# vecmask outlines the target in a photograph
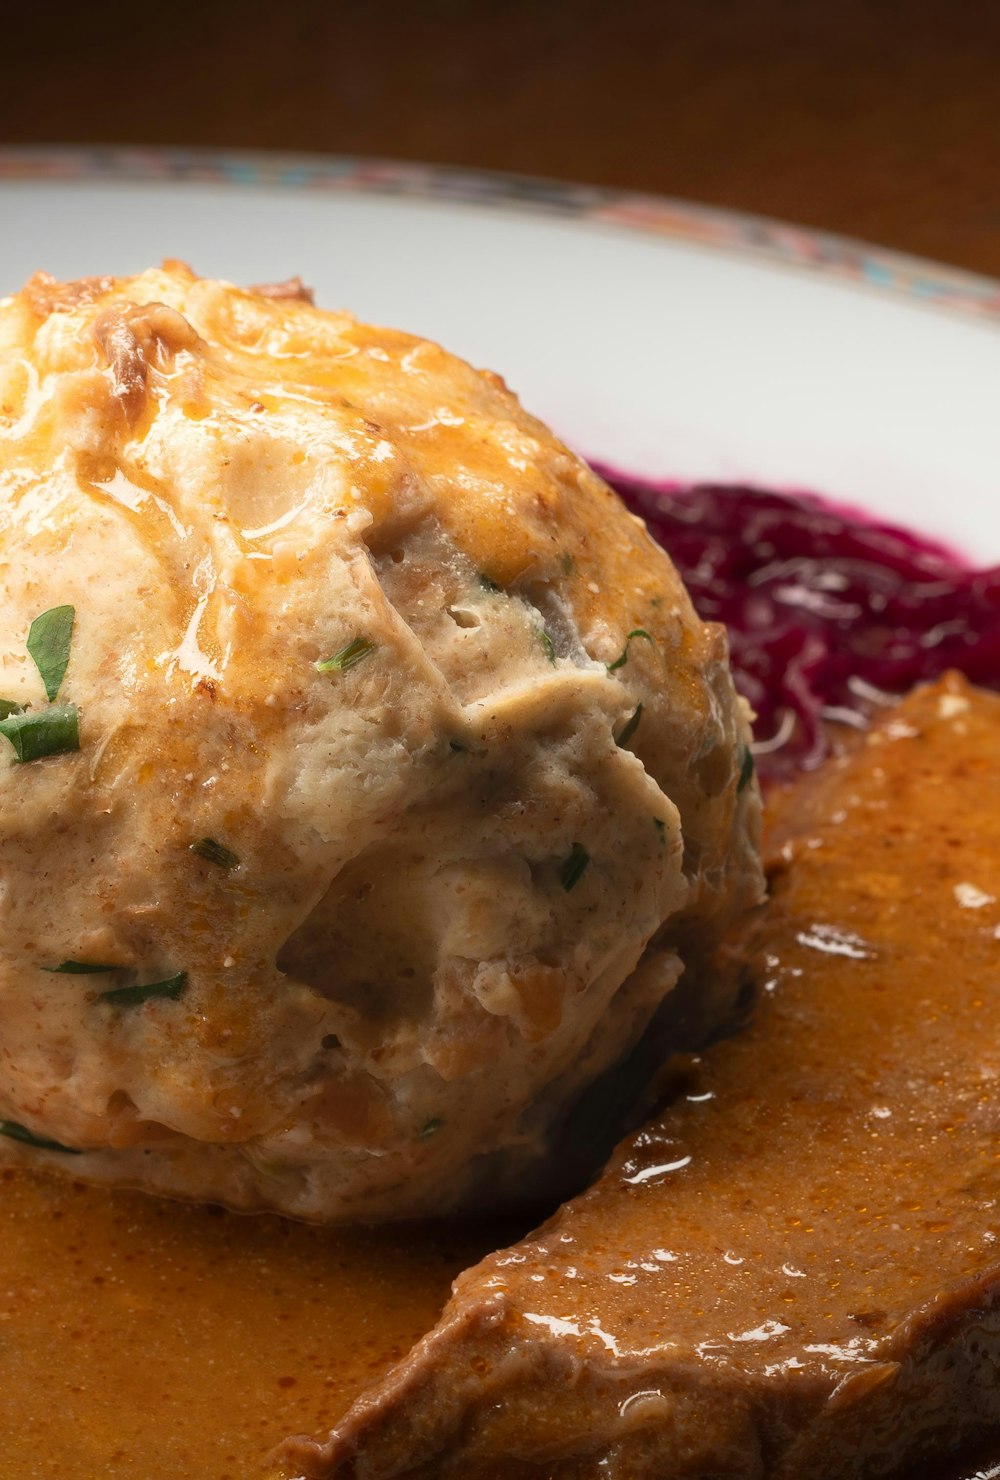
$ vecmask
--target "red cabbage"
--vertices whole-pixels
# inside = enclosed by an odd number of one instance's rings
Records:
[[[655,485],[605,470],[604,475],[674,559],[701,616],[728,625],[735,681],[756,712],[757,767],[765,776],[780,777],[818,764],[829,749],[829,723],[864,725],[879,706],[917,684],[956,668],[977,684],[1000,690],[1000,568],[973,570],[940,544],[805,495],[783,495],[746,486],[701,485],[686,487]]]

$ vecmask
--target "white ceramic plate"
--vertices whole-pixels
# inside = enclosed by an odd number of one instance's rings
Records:
[[[747,480],[780,488],[814,489],[944,537],[980,562],[1000,560],[1000,284],[813,233],[654,198],[440,169],[354,160],[145,151],[0,150],[0,294],[15,289],[38,267],[60,276],[133,272],[171,255],[188,260],[200,272],[246,283],[299,275],[316,289],[317,301],[441,340],[474,362],[500,371],[528,404],[583,454],[660,478]]]

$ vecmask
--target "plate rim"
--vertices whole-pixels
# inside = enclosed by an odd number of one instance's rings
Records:
[[[192,147],[45,144],[0,146],[0,184],[198,184],[226,188],[289,189],[303,194],[366,195],[413,199],[600,225],[814,272],[948,312],[1000,321],[1000,279],[866,242],[856,238],[764,216],[667,195],[565,181],[540,176],[376,156]]]

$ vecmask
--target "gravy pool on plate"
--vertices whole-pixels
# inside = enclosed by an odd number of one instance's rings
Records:
[[[268,1217],[245,1217],[10,1169],[0,1176],[0,1478],[9,1480],[261,1480],[269,1451],[291,1430],[323,1431],[433,1324],[457,1272],[522,1231],[514,1226],[325,1230]]]

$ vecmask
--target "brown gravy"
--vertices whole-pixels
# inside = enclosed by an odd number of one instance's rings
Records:
[[[9,1170],[0,1176],[0,1480],[255,1480],[266,1473],[265,1455],[290,1430],[323,1431],[334,1422],[363,1387],[383,1373],[437,1318],[455,1274],[516,1233],[513,1229],[407,1227],[327,1231],[267,1217],[246,1217]]]

